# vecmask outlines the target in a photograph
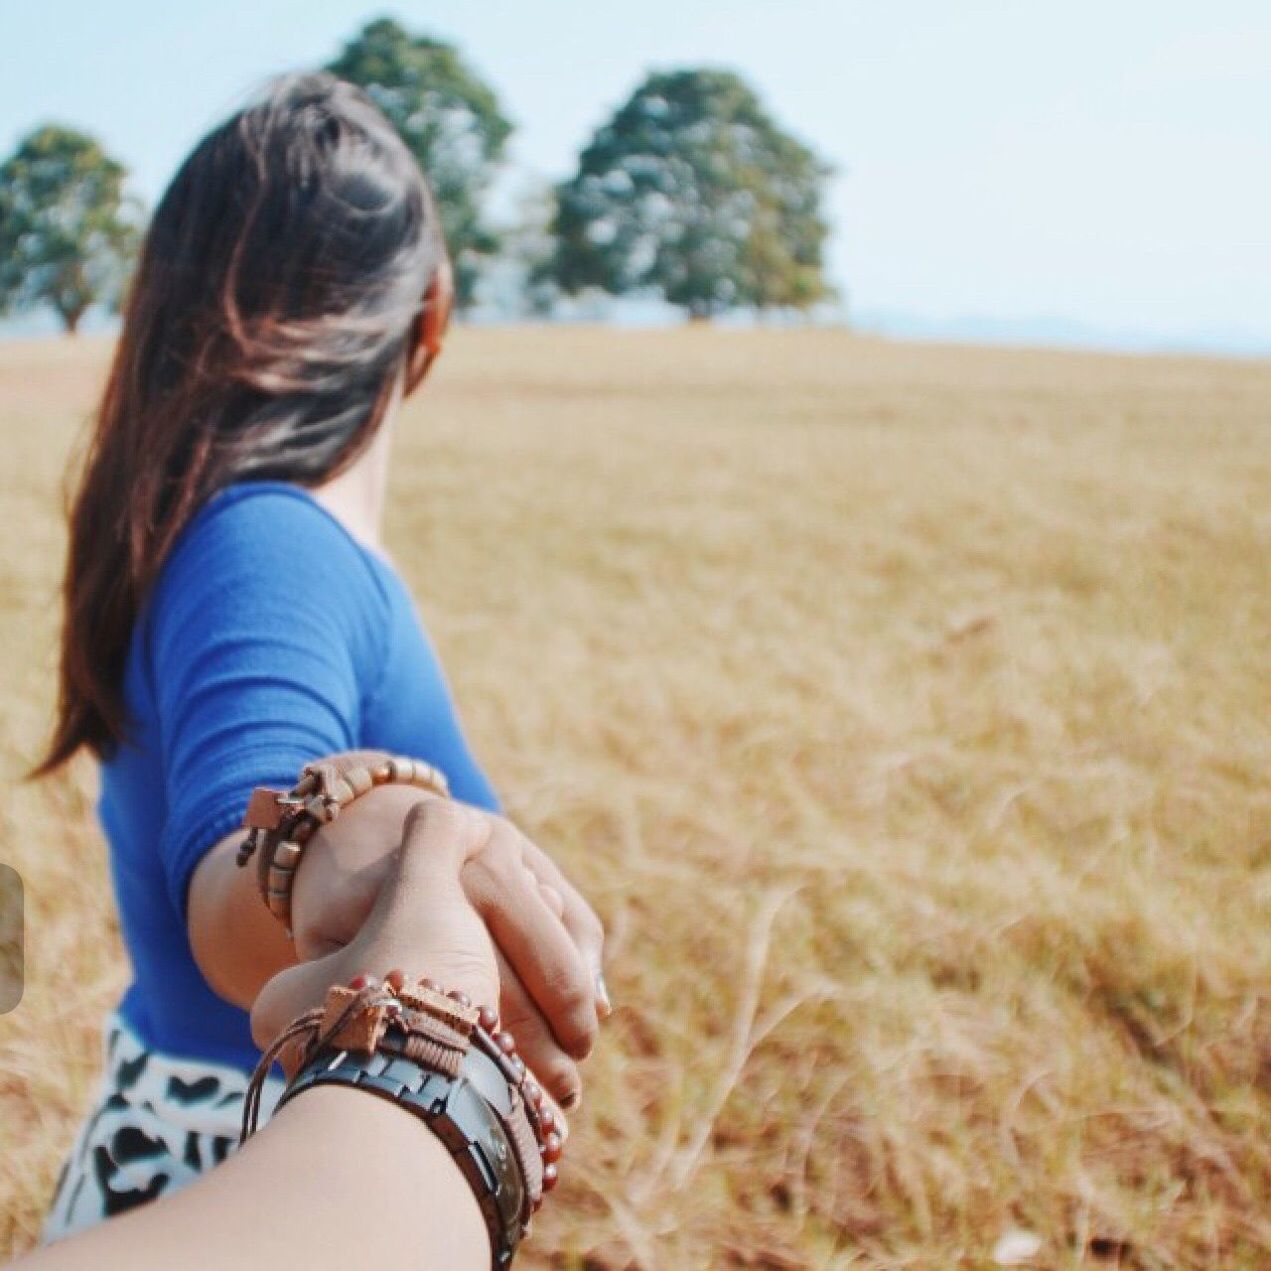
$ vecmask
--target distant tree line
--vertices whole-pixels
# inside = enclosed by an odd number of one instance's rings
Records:
[[[524,223],[499,230],[487,214],[488,196],[513,129],[493,90],[449,43],[407,32],[396,20],[371,21],[325,68],[363,87],[390,119],[421,164],[434,190],[455,268],[460,309],[473,306],[483,274],[500,258],[516,261],[530,310],[549,313],[560,299],[596,292],[616,296],[660,296],[698,320],[732,310],[808,309],[834,295],[825,275],[824,249],[829,232],[821,204],[830,167],[775,122],[751,87],[736,73],[703,67],[652,73],[586,144],[574,175],[525,208]],[[0,312],[50,305],[71,333],[91,306],[114,307],[120,302],[145,221],[139,205],[126,191],[127,171],[91,137],[73,129],[46,124],[27,135],[0,167]]]

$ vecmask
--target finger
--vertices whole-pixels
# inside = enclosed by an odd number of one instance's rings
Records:
[[[464,882],[468,897],[485,921],[495,941],[521,980],[563,1049],[576,1058],[584,1058],[593,1047],[598,1027],[593,978],[575,943],[521,865],[520,845],[514,834],[496,829],[488,845],[465,869]]]
[[[496,953],[500,980],[500,1027],[512,1033],[517,1043],[517,1050],[530,1072],[546,1094],[562,1107],[576,1108],[581,1100],[582,1083],[578,1067],[570,1057],[562,1050],[519,977],[501,953]]]
[[[559,891],[547,884],[538,883],[536,878],[535,883],[538,887],[540,895],[548,907],[558,919],[562,919],[564,912],[564,900]]]
[[[405,819],[397,891],[404,893],[428,893],[440,887],[448,893],[459,885],[460,871],[486,845],[496,823],[492,819],[465,805],[451,800],[424,799],[411,808]]]
[[[588,902],[566,877],[554,861],[527,836],[522,835],[525,862],[541,883],[554,888],[562,898],[563,910],[560,916],[565,927],[579,948],[592,973],[597,1006],[601,1015],[607,1017],[612,1011],[603,969],[605,933],[603,925]]]

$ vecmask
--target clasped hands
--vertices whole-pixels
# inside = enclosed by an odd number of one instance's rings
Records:
[[[602,973],[604,930],[594,911],[545,853],[506,819],[457,802],[387,786],[340,817],[339,834],[319,833],[311,842],[293,888],[292,921],[299,964],[277,975],[264,986],[252,1009],[253,1034],[259,1045],[267,1045],[291,1020],[321,1000],[328,987],[364,973],[382,975],[393,966],[465,991],[474,1001],[497,1004],[503,1025],[516,1036],[521,1055],[543,1086],[567,1109],[582,1097],[578,1064],[594,1047],[600,1017],[610,1010]]]

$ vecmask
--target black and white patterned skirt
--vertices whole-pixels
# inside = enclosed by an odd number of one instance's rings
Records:
[[[207,1062],[179,1060],[148,1049],[117,1014],[108,1018],[104,1033],[104,1068],[101,1088],[60,1175],[43,1234],[44,1241],[55,1240],[176,1190],[220,1163],[237,1147],[247,1076],[236,1068]],[[262,1102],[262,1120],[271,1112],[284,1087],[280,1077],[269,1078]]]

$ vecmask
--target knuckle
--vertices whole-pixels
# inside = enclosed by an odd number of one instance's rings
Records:
[[[490,820],[498,836],[517,842],[521,836],[520,831],[510,819],[498,813],[489,813]]]
[[[477,809],[457,801],[426,794],[415,802],[408,813],[405,828],[408,836],[416,827],[423,833],[456,840],[466,846],[480,847],[489,831],[486,814]]]
[[[466,819],[462,807],[452,801],[436,798],[424,798],[414,805],[413,814],[427,826],[441,831],[452,832],[462,827]]]
[[[470,827],[474,845],[479,850],[485,849],[495,833],[495,819],[493,815],[483,809],[467,804],[453,804],[461,809]]]
[[[481,858],[488,868],[503,874],[510,873],[515,865],[519,865],[519,853],[516,849],[514,841],[506,834],[500,832],[501,826],[496,826],[481,851]]]
[[[572,975],[566,980],[556,985],[555,994],[558,1009],[570,1019],[584,1020],[592,1000],[591,987],[580,984],[576,976]]]
[[[496,837],[506,845],[509,857],[519,868],[527,865],[527,854],[526,847],[528,841],[519,828],[507,819],[500,817],[498,821],[498,826]]]
[[[603,947],[606,936],[604,924],[590,907],[584,905],[581,922],[582,934],[586,941],[598,947]]]

